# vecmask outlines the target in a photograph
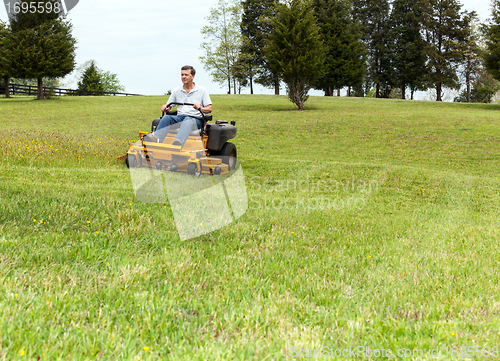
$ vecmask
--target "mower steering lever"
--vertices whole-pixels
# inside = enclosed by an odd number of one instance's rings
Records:
[[[167,107],[174,105],[183,105],[194,106],[194,103],[188,103],[172,102],[167,104]],[[202,112],[201,107],[197,110],[201,113],[202,119],[203,120],[205,120],[205,113]],[[162,112],[162,118],[165,114],[165,112]]]

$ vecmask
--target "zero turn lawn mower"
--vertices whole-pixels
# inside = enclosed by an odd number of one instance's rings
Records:
[[[217,120],[214,124],[207,122],[213,119],[212,115],[206,115],[200,110],[200,119],[203,124],[202,128],[191,131],[187,140],[183,146],[172,144],[180,127],[180,123],[169,126],[169,131],[162,143],[151,142],[144,139],[148,132],[139,131],[139,141],[131,145],[126,155],[119,157],[119,159],[125,159],[128,168],[147,167],[174,172],[184,172],[192,175],[211,174],[215,175],[226,174],[235,168],[237,155],[236,145],[228,141],[236,136],[237,131],[234,120],[230,122]],[[161,118],[152,121],[151,133],[155,132]],[[174,105],[195,105],[188,103],[169,103],[166,107]],[[177,111],[170,111],[167,115],[176,115]]]

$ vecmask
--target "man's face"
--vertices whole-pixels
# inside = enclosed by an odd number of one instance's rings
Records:
[[[181,79],[183,84],[189,84],[193,81],[194,77],[195,76],[191,75],[191,71],[189,70],[181,70]]]

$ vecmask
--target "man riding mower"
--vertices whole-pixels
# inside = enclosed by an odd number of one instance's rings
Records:
[[[200,110],[200,117],[197,117],[197,121],[201,122],[201,130],[194,123],[184,144],[176,139],[182,123],[173,124],[161,129],[163,141],[158,143],[158,137],[152,136],[161,119],[152,120],[151,134],[139,130],[139,141],[131,145],[125,157],[127,167],[153,167],[159,170],[165,170],[173,172],[183,172],[194,175],[209,174],[217,175],[226,174],[236,167],[237,152],[235,145],[228,141],[236,136],[235,122],[217,121],[213,124],[207,122],[212,121],[212,116],[204,113]],[[193,105],[195,104],[173,102],[166,105],[170,107],[176,105]],[[175,110],[167,115],[176,115]]]

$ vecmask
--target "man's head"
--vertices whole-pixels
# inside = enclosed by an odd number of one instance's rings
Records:
[[[182,83],[186,85],[192,83],[195,75],[196,74],[196,70],[191,66],[187,65],[181,68],[181,77]]]

